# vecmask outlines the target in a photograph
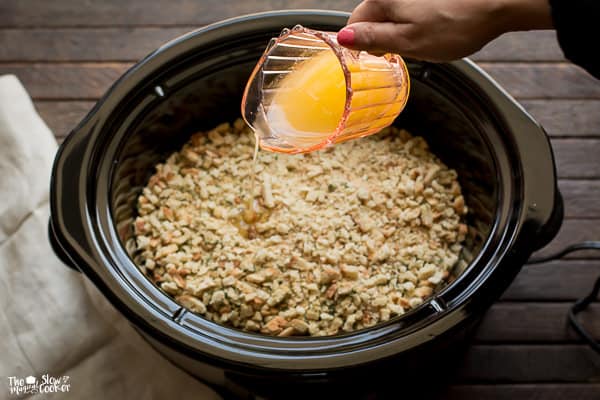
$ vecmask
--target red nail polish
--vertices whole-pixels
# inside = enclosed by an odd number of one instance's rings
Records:
[[[338,42],[340,45],[347,46],[351,46],[354,44],[355,38],[355,33],[353,29],[351,28],[343,28],[342,30],[338,32],[337,37]]]

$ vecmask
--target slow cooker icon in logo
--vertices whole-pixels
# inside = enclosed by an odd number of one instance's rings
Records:
[[[28,385],[35,385],[38,379],[33,376],[27,376],[25,379],[25,383]]]

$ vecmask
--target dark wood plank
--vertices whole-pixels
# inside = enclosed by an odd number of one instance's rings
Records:
[[[136,61],[142,58],[166,42],[196,28],[191,26],[189,27],[154,28],[142,28],[72,29],[0,29],[0,61],[30,61],[34,62],[61,61]]]
[[[600,100],[522,100],[521,103],[546,130],[550,136],[600,136]]]
[[[116,80],[132,63],[113,63],[41,64],[6,63],[0,65],[0,74],[7,73],[16,73],[25,83],[27,88],[33,97],[37,99],[51,98],[92,99],[100,97],[115,79]],[[485,63],[485,69],[494,77],[513,95],[524,99],[546,97],[583,98],[593,98],[600,99],[600,81],[595,80],[577,67],[566,64],[513,64]]]
[[[123,63],[55,64],[18,64],[0,64],[0,74],[14,74],[20,79],[32,98],[37,99],[65,99],[95,100],[102,96],[110,86],[115,81],[130,67],[132,63]]]
[[[132,0],[125,2],[118,0],[105,0],[101,2],[89,2],[84,6],[77,0],[48,1],[44,0],[3,0],[0,4],[0,26],[11,27],[98,26],[181,25],[200,25],[244,14],[270,10],[307,8],[350,11],[358,4],[359,0],[247,0],[243,1],[229,0],[155,0],[151,2],[144,0]]]
[[[75,127],[92,108],[95,102],[91,101],[36,101],[35,104],[36,109],[42,118],[53,132],[57,138],[63,138]]]
[[[559,180],[559,188],[563,196],[565,204],[565,216],[568,218],[600,218],[600,180],[564,180]],[[600,159],[600,153],[595,161],[600,174],[600,164],[597,160]],[[593,155],[588,157],[594,158]]]
[[[600,398],[600,384],[517,384],[471,385],[455,385],[448,387],[441,399],[450,400],[464,400],[468,399],[485,400],[596,400]]]
[[[544,63],[535,64],[519,63],[478,63],[486,71],[514,96],[522,99],[539,98],[587,98],[600,99],[600,82],[580,68],[572,64]]]
[[[546,382],[550,383],[565,382],[592,382],[600,380],[600,358],[592,349],[585,345],[474,345],[469,347],[463,360],[458,367],[459,380],[474,382],[478,381],[493,382]]]
[[[583,297],[590,292],[595,281],[600,275],[600,260],[580,260],[566,259],[568,260],[555,261],[545,264],[524,266],[513,282],[502,296],[500,300],[507,301],[573,301]]]
[[[513,342],[517,343],[536,342],[581,342],[580,338],[567,323],[567,314],[572,303],[534,303],[530,302],[522,303],[501,302],[493,305],[487,313],[478,327],[474,339],[481,342]],[[579,314],[581,320],[594,338],[600,339],[600,304],[593,304],[590,308]],[[565,270],[564,276],[568,276]]]
[[[596,219],[569,219],[564,221],[561,228],[553,241],[539,252],[538,255],[546,255],[561,250],[566,246],[574,243],[589,240],[600,240],[600,220]],[[600,258],[600,251],[580,251],[567,256],[567,258]]]
[[[553,31],[531,31],[527,32],[515,32],[507,33],[489,43],[481,50],[473,55],[472,58],[477,61],[534,61],[538,62],[549,61],[563,61],[564,57],[556,38],[556,33]]]
[[[92,28],[26,29],[0,29],[0,61],[136,61],[166,42],[200,26],[194,25],[177,27]],[[472,56],[477,61],[565,61],[553,31],[534,31],[532,32],[516,32],[503,35]]]
[[[551,139],[557,166],[557,173],[560,178],[596,178],[600,176],[600,161],[600,139]]]

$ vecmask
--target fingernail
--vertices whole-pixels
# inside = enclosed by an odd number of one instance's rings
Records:
[[[350,28],[347,27],[338,32],[337,37],[338,42],[340,45],[347,46],[351,46],[354,44],[355,38],[355,34],[354,29]]]

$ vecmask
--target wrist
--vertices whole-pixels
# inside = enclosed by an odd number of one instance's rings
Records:
[[[496,14],[503,32],[532,30],[541,29],[553,29],[553,24],[549,0],[498,0],[496,3]]]

